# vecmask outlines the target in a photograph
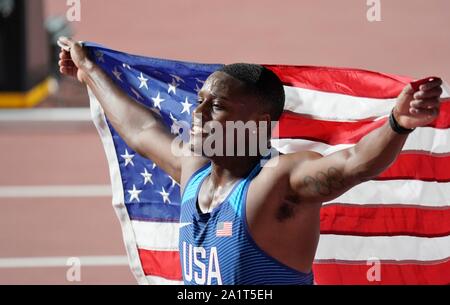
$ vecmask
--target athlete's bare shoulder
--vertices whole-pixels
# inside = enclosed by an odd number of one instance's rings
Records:
[[[261,171],[253,180],[250,187],[248,197],[251,202],[268,204],[281,203],[286,200],[295,200],[294,194],[291,194],[289,179],[293,169],[305,162],[315,160],[322,157],[321,154],[311,151],[304,151],[290,154],[280,154],[267,161],[262,167]]]
[[[269,160],[264,164],[260,173],[257,177],[257,179],[264,180],[276,180],[283,176],[287,175],[291,172],[293,168],[298,166],[305,162],[311,161],[323,157],[322,155],[316,152],[312,151],[300,151],[300,152],[285,154],[280,154],[274,157]]]

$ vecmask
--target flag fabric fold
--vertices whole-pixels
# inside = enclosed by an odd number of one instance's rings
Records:
[[[360,184],[338,198],[324,204],[321,214],[321,236],[313,268],[317,284],[450,284],[450,103],[443,101],[440,116],[429,126],[418,128],[409,137],[399,157],[387,170],[373,180]],[[283,82],[286,94],[285,111],[279,123],[279,131],[272,140],[272,145],[284,154],[309,149],[325,155],[354,145],[369,132],[379,127],[386,121],[398,95],[411,78],[357,69],[303,66],[264,65],[277,74]],[[89,91],[92,116],[103,143],[108,161],[113,192],[113,205],[120,222],[131,269],[139,284],[182,284],[181,265],[178,250],[178,237],[180,206],[180,186],[153,162],[140,156],[127,145],[110,124],[94,95]],[[181,135],[189,127],[198,92],[208,76],[223,65],[193,63],[137,56],[109,49],[93,43],[84,43],[90,56],[124,92],[159,115],[170,133]],[[228,224],[224,224],[217,233],[228,234]],[[450,98],[449,89],[444,89],[443,98]]]

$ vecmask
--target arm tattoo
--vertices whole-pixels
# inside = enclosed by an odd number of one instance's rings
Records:
[[[346,185],[342,172],[337,169],[331,166],[327,172],[318,171],[315,177],[309,176],[304,177],[304,183],[306,187],[311,189],[314,192],[320,195],[325,196],[331,195],[334,190],[339,190],[343,189]]]

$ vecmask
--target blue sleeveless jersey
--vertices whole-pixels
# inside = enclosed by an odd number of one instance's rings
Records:
[[[199,170],[191,177],[186,186],[182,199],[180,222],[180,235],[179,242],[180,254],[184,283],[188,285],[213,285],[217,284],[221,285],[294,284],[313,284],[313,272],[307,274],[294,270],[266,254],[254,241],[249,233],[246,220],[246,196],[250,182],[259,172],[261,168],[258,162],[257,166],[248,177],[237,182],[227,198],[210,213],[202,214],[197,207],[198,194],[202,183],[211,171],[211,165],[209,164]]]

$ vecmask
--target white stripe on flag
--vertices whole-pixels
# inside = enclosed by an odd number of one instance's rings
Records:
[[[360,184],[354,187],[339,197],[324,204],[337,203],[344,203],[360,205],[365,204],[398,205],[418,206],[429,207],[450,207],[450,183],[429,182],[417,180],[372,180]]]
[[[395,106],[396,98],[388,99],[379,99],[354,96],[320,91],[289,86],[284,86],[286,98],[285,110],[291,111],[296,113],[310,115],[319,119],[341,121],[354,121],[379,117],[389,114],[391,109]],[[441,98],[448,98],[449,94],[444,92]]]
[[[103,110],[95,96],[87,86],[90,102],[92,119],[98,131],[103,143],[109,166],[109,170],[113,194],[112,199],[114,209],[120,222],[123,238],[129,261],[130,268],[139,284],[144,284],[148,282],[144,273],[135,240],[135,233],[133,230],[127,209],[124,203],[124,190],[122,184],[122,178],[120,172],[119,163],[114,144],[111,132],[108,126]]]
[[[271,145],[276,149],[282,153],[285,154],[293,153],[301,151],[313,151],[319,153],[323,155],[327,155],[332,153],[338,151],[354,146],[356,144],[348,144],[330,145],[325,143],[308,140],[300,139],[271,139]]]
[[[429,152],[437,154],[450,154],[450,129],[438,129],[427,127],[417,128],[414,132],[410,134],[402,150],[403,151],[420,151]],[[324,143],[300,139],[275,139],[270,143],[281,152],[286,154],[304,150],[310,150],[315,151],[324,155],[331,153],[335,151],[349,147],[355,144],[328,145]]]
[[[450,97],[450,87],[448,83],[444,81],[443,82],[442,86],[443,92],[441,96],[441,98],[446,98]]]
[[[395,99],[381,99],[357,97],[343,94],[324,92],[315,90],[305,89],[287,86],[284,86],[286,98],[285,110],[291,111],[296,113],[314,116],[321,119],[341,121],[353,121],[383,116],[389,113],[392,108],[395,104]],[[352,112],[347,110],[352,108]]]
[[[151,222],[140,221],[132,220],[131,223],[136,237],[136,241],[138,248],[147,250],[168,251],[178,251],[179,247],[178,243],[179,233],[179,223],[173,223]]]
[[[372,258],[376,258],[380,260],[410,261],[433,261],[444,260],[450,258],[450,236],[430,238],[426,238],[406,236],[398,236],[386,237],[384,236],[370,237],[351,236],[326,234],[320,236],[319,244],[315,259],[318,260],[335,260],[358,261],[366,261]]]

